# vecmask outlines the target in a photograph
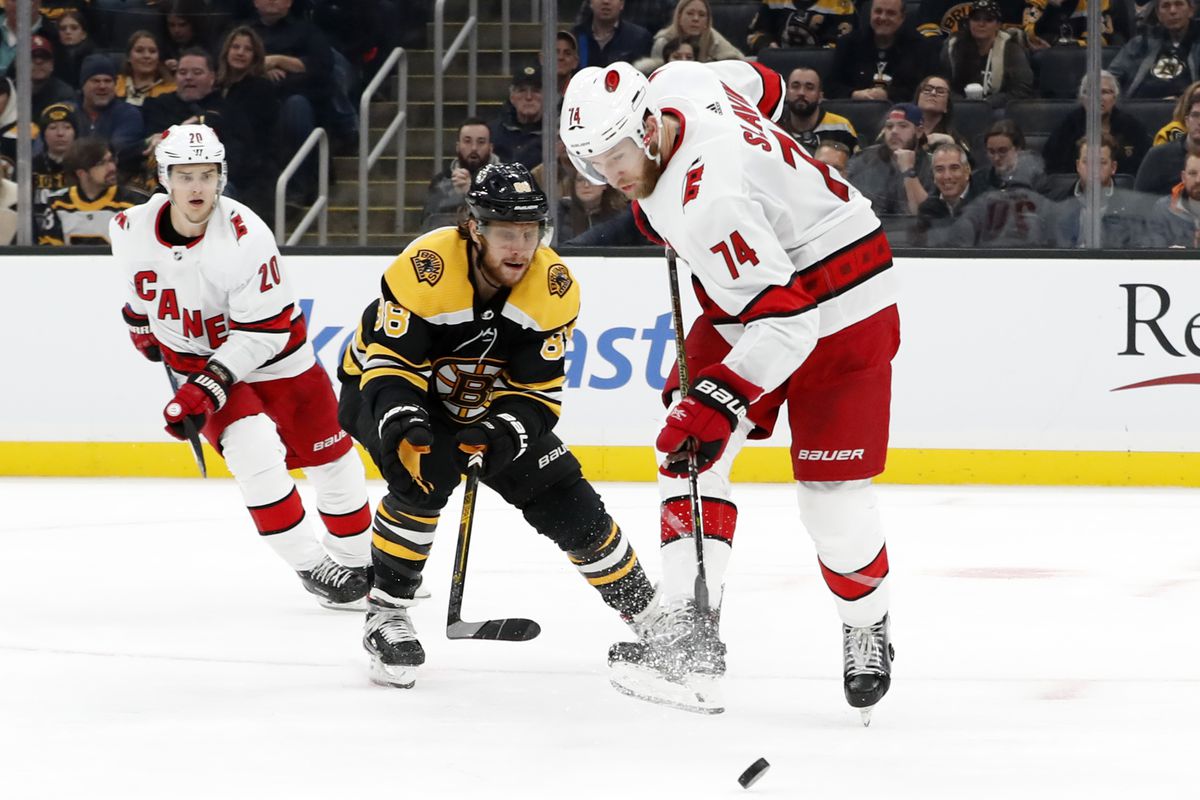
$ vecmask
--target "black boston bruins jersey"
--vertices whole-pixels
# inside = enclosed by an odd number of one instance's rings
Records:
[[[119,212],[144,202],[146,196],[117,186],[110,187],[96,199],[90,201],[83,198],[77,185],[49,194],[45,205],[35,211],[35,223],[38,229],[37,243],[41,245],[109,245],[108,231],[110,222]]]
[[[455,229],[443,228],[416,239],[388,268],[382,280],[382,297],[365,310],[353,343],[347,348],[339,372],[344,383],[358,376],[363,396],[375,419],[392,407],[416,401],[456,423],[466,425],[480,420],[490,409],[518,414],[534,433],[548,431],[558,419],[565,376],[565,351],[579,311],[579,290],[575,279],[553,250],[539,247],[528,271],[516,288],[502,289],[486,304],[477,298],[469,273],[469,243]]]

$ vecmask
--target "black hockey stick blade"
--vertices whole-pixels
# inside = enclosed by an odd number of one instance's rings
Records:
[[[207,478],[206,462],[198,432],[190,421],[184,420],[183,427],[195,461],[202,478]],[[163,365],[174,395],[179,391],[179,384],[169,365],[164,360]]]
[[[505,618],[475,622],[467,622],[460,620],[449,622],[447,626],[447,638],[452,639],[469,639],[511,641],[526,641],[536,638],[541,632],[540,625],[534,620],[522,618]]]
[[[462,621],[461,615],[469,550],[480,472],[483,462],[483,452],[471,453],[466,483],[447,613],[446,638],[512,641],[525,641],[535,638],[540,632],[540,626],[533,620],[521,618],[510,618],[471,622]]]

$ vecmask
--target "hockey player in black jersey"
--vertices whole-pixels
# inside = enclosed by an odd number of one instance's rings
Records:
[[[385,685],[410,688],[425,657],[407,610],[414,605],[441,511],[466,470],[469,449],[484,447],[482,481],[523,512],[526,521],[561,548],[584,577],[635,629],[655,594],[634,551],[583,474],[577,460],[552,430],[559,417],[566,347],[579,310],[579,287],[568,269],[546,245],[548,201],[526,168],[519,164],[487,165],[476,174],[467,196],[469,218],[456,228],[439,228],[414,240],[383,274],[381,297],[368,306],[338,372],[343,385],[338,420],[366,447],[388,483],[388,493],[376,512],[372,543],[374,577],[362,643],[371,656],[371,679]]]

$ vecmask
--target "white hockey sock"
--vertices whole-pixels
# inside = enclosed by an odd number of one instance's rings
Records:
[[[313,482],[317,495],[317,504],[324,530],[321,537],[322,543],[333,559],[347,567],[363,567],[370,564],[370,532],[372,517],[366,492],[365,471],[357,451],[352,449],[341,457],[327,464],[304,468],[305,475]]]
[[[325,557],[306,520],[302,502],[285,464],[285,450],[272,420],[261,414],[237,420],[226,428],[221,437],[222,450],[227,465],[236,479],[246,504],[262,538],[293,569],[299,571],[311,569]]]
[[[797,488],[801,519],[815,543],[823,578],[833,594],[840,618],[847,625],[859,627],[877,623],[888,611],[890,598],[887,552],[873,486],[868,480],[832,483],[801,482]]]

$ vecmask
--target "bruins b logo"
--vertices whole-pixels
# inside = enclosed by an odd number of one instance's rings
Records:
[[[425,282],[432,286],[438,282],[444,273],[444,262],[441,256],[433,250],[421,249],[411,259],[418,282]]]
[[[548,289],[551,294],[560,297],[565,297],[572,285],[573,281],[566,267],[561,264],[553,264],[548,271]]]

